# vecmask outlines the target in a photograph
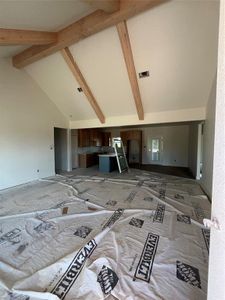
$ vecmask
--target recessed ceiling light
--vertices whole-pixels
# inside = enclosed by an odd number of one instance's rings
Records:
[[[139,78],[149,77],[149,71],[144,71],[142,72],[139,73]]]

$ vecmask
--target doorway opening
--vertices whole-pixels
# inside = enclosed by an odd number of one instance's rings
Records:
[[[54,128],[54,144],[55,164],[55,173],[58,174],[59,174],[63,171],[67,171],[68,154],[67,151],[67,129],[61,128]]]

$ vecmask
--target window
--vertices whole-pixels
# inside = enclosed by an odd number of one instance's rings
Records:
[[[151,146],[152,150],[151,148],[152,152],[151,152],[152,154],[152,161],[159,161],[160,159],[160,140],[159,138],[155,138],[153,139],[152,140]]]

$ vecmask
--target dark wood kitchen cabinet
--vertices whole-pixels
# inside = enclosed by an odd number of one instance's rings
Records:
[[[79,154],[79,167],[82,168],[87,168],[92,166],[98,164],[98,154],[96,153],[87,153],[85,154]]]
[[[90,134],[88,129],[79,129],[78,132],[78,147],[89,147],[90,145]]]
[[[109,142],[111,137],[111,133],[109,132],[102,132],[101,130],[93,128],[94,129],[79,129],[78,132],[78,147],[83,147],[100,146],[98,147],[105,146],[109,146]]]
[[[102,136],[102,146],[110,146],[111,133],[109,132],[101,132]]]
[[[142,162],[142,131],[140,130],[129,130],[127,131],[121,131],[120,134],[123,144],[125,148],[128,164],[131,151],[131,145],[132,141],[136,141],[138,144],[139,152],[138,156],[138,160],[139,168]]]

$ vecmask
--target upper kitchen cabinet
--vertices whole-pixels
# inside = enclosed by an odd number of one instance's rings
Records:
[[[88,129],[79,129],[78,132],[78,147],[89,147],[90,145],[90,134]]]
[[[111,132],[104,132],[100,133],[102,134],[102,146],[110,146],[111,142]]]
[[[110,144],[111,133],[109,132],[102,132],[101,130],[97,129],[93,128],[95,129],[79,129],[78,132],[78,147],[82,147],[101,146],[109,146]]]
[[[130,130],[126,131],[121,131],[120,134],[121,138],[123,141],[123,143],[126,143],[127,140],[141,140],[142,138],[142,131],[140,130]]]

